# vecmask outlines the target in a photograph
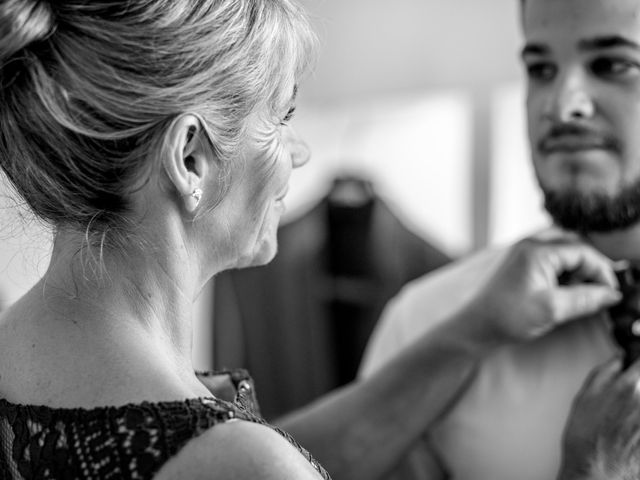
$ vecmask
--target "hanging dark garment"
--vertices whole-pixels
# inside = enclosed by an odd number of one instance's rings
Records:
[[[216,368],[240,367],[249,369],[261,394],[260,402],[265,418],[269,419],[303,405],[320,395],[353,379],[368,339],[386,302],[407,282],[449,262],[448,256],[407,229],[375,193],[369,182],[355,178],[338,178],[327,196],[304,216],[280,228],[278,233],[279,253],[268,266],[224,272],[216,277],[214,283],[214,356]]]

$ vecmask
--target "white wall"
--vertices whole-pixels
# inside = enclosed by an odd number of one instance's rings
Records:
[[[543,195],[538,187],[530,160],[528,143],[526,139],[526,128],[524,102],[524,91],[521,83],[512,83],[496,88],[493,97],[493,112],[492,159],[489,240],[490,244],[505,244],[510,243],[526,234],[544,228],[552,222],[543,207]]]
[[[50,254],[51,236],[49,230],[38,221],[16,199],[12,192],[7,186],[4,176],[0,174],[0,309],[15,300],[35,284],[37,280],[47,268]]]
[[[325,195],[334,177],[343,173],[359,175],[372,181],[377,193],[412,230],[454,256],[471,249],[471,203],[470,190],[466,187],[471,181],[470,155],[471,141],[471,108],[469,96],[459,90],[430,94],[423,92],[408,92],[401,95],[377,98],[368,102],[350,102],[331,107],[305,105],[300,110],[305,111],[295,123],[299,133],[308,143],[313,153],[311,163],[294,172],[287,201],[288,211],[283,220],[285,222],[298,217]]]
[[[285,220],[296,217],[322,193],[331,177],[342,170],[356,170],[374,178],[381,193],[414,230],[432,240],[452,255],[457,255],[505,237],[504,228],[513,236],[524,229],[526,225],[511,223],[512,215],[505,217],[496,204],[494,196],[498,184],[504,177],[492,169],[505,167],[503,147],[496,147],[496,139],[507,138],[499,133],[504,125],[511,126],[502,113],[518,115],[520,111],[514,96],[501,100],[502,86],[520,83],[520,68],[517,60],[520,47],[518,0],[459,0],[447,2],[432,0],[302,0],[311,12],[321,39],[321,49],[315,72],[301,84],[299,112],[294,124],[309,143],[314,153],[312,164],[295,175],[289,200],[290,213]],[[526,161],[521,144],[516,144],[517,155]],[[502,155],[496,164],[494,148],[502,148]],[[505,220],[495,222],[495,215]]]
[[[314,18],[323,43],[316,74],[303,85],[302,94],[315,101],[336,102],[373,98],[382,93],[461,87],[473,89],[518,79],[519,67],[515,61],[520,45],[518,10],[519,0],[338,0],[302,0]]]

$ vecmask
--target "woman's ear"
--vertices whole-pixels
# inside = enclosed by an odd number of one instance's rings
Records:
[[[200,116],[192,114],[186,114],[177,118],[170,126],[167,136],[166,148],[163,161],[166,174],[182,199],[184,206],[188,212],[195,212],[202,198],[207,195],[205,185],[213,186],[212,182],[207,182],[214,169],[214,153],[208,136]]]

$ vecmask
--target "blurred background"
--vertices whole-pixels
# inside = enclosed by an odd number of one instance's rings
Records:
[[[528,159],[525,132],[522,77],[518,57],[521,44],[518,0],[394,0],[304,0],[322,42],[315,70],[301,83],[297,113],[292,125],[308,143],[313,153],[311,163],[294,173],[280,235],[280,254],[268,268],[223,273],[201,294],[196,314],[194,363],[198,369],[246,367],[254,374],[265,417],[271,418],[353,378],[366,341],[386,301],[408,281],[485,246],[509,242],[548,224]],[[10,191],[3,183],[0,210],[0,308],[16,300],[46,269],[50,248],[50,232],[15,205]]]

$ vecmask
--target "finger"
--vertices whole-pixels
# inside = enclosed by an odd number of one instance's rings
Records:
[[[593,248],[584,244],[573,242],[572,243],[560,244],[547,247],[545,252],[550,268],[552,268],[556,276],[568,271],[573,271],[578,278],[587,279],[606,285],[616,290],[619,285],[613,269],[613,264],[611,260]]]
[[[551,309],[554,323],[562,323],[585,316],[594,314],[604,309],[612,306],[620,302],[622,298],[622,294],[617,290],[604,285],[592,284],[579,284],[559,287],[550,293]]]

